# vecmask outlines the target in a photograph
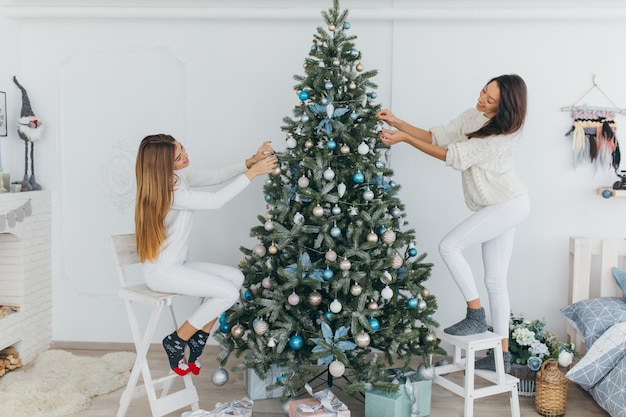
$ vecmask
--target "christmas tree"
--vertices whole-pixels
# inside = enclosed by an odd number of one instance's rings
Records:
[[[380,107],[376,100],[375,70],[365,70],[361,53],[354,44],[355,36],[349,36],[348,10],[340,10],[338,0],[334,0],[333,9],[321,12],[327,28],[318,27],[304,65],[305,76],[295,75],[297,101],[292,117],[285,117],[282,129],[286,134],[286,151],[278,153],[280,167],[265,181],[264,190],[267,212],[250,232],[260,242],[251,248],[240,248],[245,256],[239,265],[245,276],[245,288],[240,302],[222,315],[216,337],[221,347],[218,360],[223,367],[232,353],[244,355],[242,367],[252,368],[263,378],[273,363],[288,370],[275,383],[285,387],[283,398],[295,395],[311,376],[326,369],[333,377],[350,376],[348,392],[357,392],[372,388],[394,391],[397,386],[385,381],[386,368],[399,361],[405,365],[416,355],[421,355],[429,368],[433,352],[443,353],[430,327],[439,325],[432,318],[437,306],[435,298],[424,285],[433,267],[415,247],[415,231],[406,227],[404,206],[397,196],[400,186],[391,179],[393,172],[388,165],[389,149],[376,138],[382,126],[375,116]]]

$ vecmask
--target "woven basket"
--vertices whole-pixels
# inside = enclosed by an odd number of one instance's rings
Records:
[[[565,415],[567,399],[567,385],[568,381],[563,374],[558,368],[558,363],[554,360],[548,360],[543,363],[536,376],[536,396],[535,401],[536,411],[540,414],[547,417],[560,417]]]
[[[517,384],[518,392],[520,396],[525,396],[530,397],[535,396],[536,386],[536,372],[532,371],[527,365],[511,364],[511,371],[508,373],[518,378],[519,380]]]

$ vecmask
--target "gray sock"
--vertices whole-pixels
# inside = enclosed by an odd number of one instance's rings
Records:
[[[468,307],[466,318],[459,322],[445,329],[444,332],[448,334],[463,336],[486,332],[487,330],[486,318],[484,308],[472,309]]]
[[[495,359],[492,352],[488,355],[476,361],[475,362],[475,369],[480,369],[494,371],[496,370],[495,365]],[[509,373],[511,369],[511,357],[510,352],[506,351],[504,353],[503,351],[504,372]]]

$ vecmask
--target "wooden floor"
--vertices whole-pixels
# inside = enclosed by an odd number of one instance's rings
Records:
[[[200,399],[200,408],[208,411],[213,410],[216,402],[224,402],[244,398],[247,394],[243,385],[243,374],[229,371],[229,382],[220,387],[214,385],[211,380],[211,375],[217,364],[214,358],[218,350],[217,346],[207,346],[202,358],[203,370],[200,375],[194,377],[195,382]],[[598,406],[589,394],[573,383],[569,382],[566,417],[592,417],[609,415]],[[431,417],[463,417],[463,399],[437,385],[433,385],[431,408]],[[502,417],[511,415],[508,395],[501,394],[475,400],[474,417]],[[72,415],[71,417],[111,417],[116,416],[121,390],[94,398],[89,409]],[[278,399],[268,399],[254,401],[253,416],[258,417],[284,417],[283,407]],[[149,352],[149,362],[154,374],[161,376],[168,372],[166,354],[157,346]],[[364,417],[364,407],[362,400],[347,396],[336,387],[333,392],[350,407],[352,417]],[[150,410],[146,397],[132,401],[127,417],[150,417]],[[538,416],[534,403],[534,397],[520,397],[521,417]],[[93,356],[103,355],[107,350],[78,349],[61,347],[78,355]],[[167,417],[180,417],[183,412],[190,409],[184,409],[171,414]],[[236,362],[229,362],[227,369],[231,368]],[[316,391],[325,387],[319,387]]]

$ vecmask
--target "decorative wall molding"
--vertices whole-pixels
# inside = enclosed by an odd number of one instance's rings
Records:
[[[10,18],[25,19],[172,19],[239,20],[298,20],[319,19],[321,9],[305,8],[250,8],[174,7],[63,7],[27,6],[0,6],[0,15]],[[526,20],[620,20],[626,19],[626,7],[572,7],[473,8],[469,7],[439,8],[384,8],[350,9],[350,20],[428,21],[433,20],[483,21]]]

